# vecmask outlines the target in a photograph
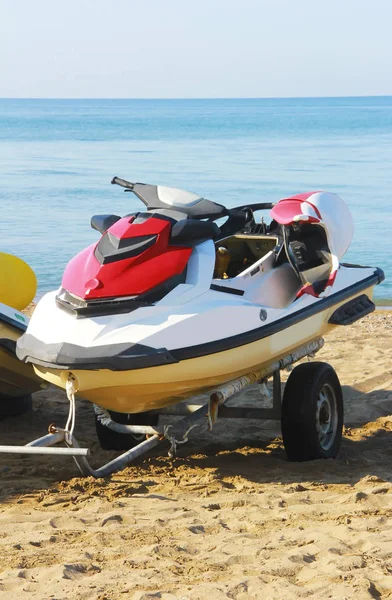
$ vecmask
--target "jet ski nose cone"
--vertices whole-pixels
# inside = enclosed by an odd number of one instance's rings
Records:
[[[91,278],[93,279],[88,280],[85,285],[86,295],[90,293],[92,291],[98,289],[102,287],[102,283],[99,279],[95,278]]]

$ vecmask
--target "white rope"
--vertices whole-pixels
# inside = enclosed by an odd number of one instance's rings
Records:
[[[72,446],[73,432],[75,427],[76,417],[75,389],[74,384],[74,380],[71,376],[67,379],[66,386],[66,391],[67,397],[70,403],[68,418],[64,429],[65,433],[66,442]]]

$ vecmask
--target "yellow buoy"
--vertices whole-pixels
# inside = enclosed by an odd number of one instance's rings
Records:
[[[37,282],[35,274],[31,267],[21,259],[12,255],[0,252],[0,302],[19,310],[24,309],[35,297],[37,286]]]

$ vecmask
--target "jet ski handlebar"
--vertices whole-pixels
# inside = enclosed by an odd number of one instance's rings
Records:
[[[277,203],[267,202],[260,203],[248,204],[232,208],[233,209],[226,209],[228,215],[232,211],[243,211],[247,209],[251,209],[254,212],[258,210],[268,210],[273,208],[273,207]],[[111,184],[116,184],[126,189],[124,191],[133,191],[136,184],[116,176],[111,179]]]
[[[111,184],[116,184],[127,189],[128,190],[133,191],[133,190],[135,184],[127,181],[127,180],[115,176],[111,181]]]

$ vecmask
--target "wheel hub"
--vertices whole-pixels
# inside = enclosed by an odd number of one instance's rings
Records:
[[[316,426],[320,445],[322,449],[326,451],[330,449],[334,442],[336,436],[338,419],[337,404],[333,389],[328,384],[324,384],[319,393],[317,402],[316,419]]]

